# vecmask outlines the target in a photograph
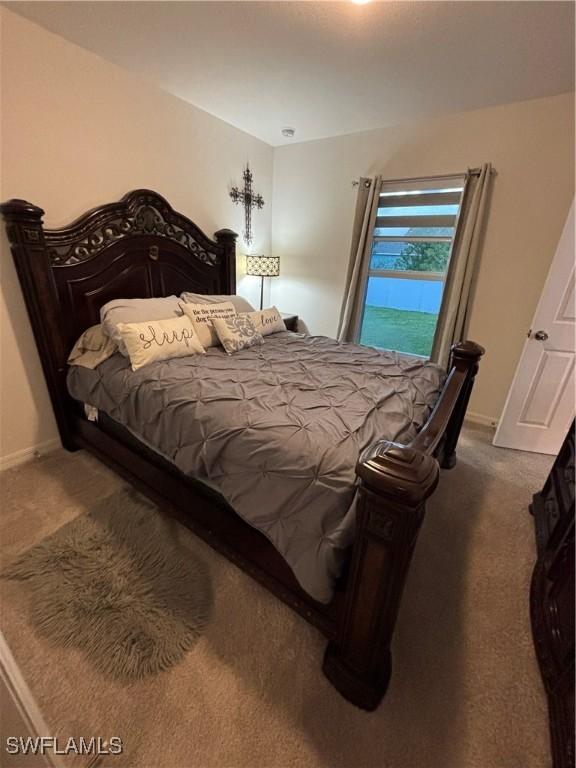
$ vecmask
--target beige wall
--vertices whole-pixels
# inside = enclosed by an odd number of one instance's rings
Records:
[[[277,148],[274,157],[273,252],[281,257],[281,277],[273,282],[272,299],[283,310],[301,314],[315,333],[335,335],[347,266],[356,192],[350,182],[362,175],[381,173],[390,178],[456,173],[490,160],[496,168],[490,212],[468,335],[488,348],[469,410],[486,417],[499,417],[530,322],[574,194],[574,106],[573,93],[546,99],[523,102],[388,128]]]
[[[0,9],[2,25],[1,119],[2,143],[0,200],[18,196],[44,207],[46,226],[61,226],[92,206],[118,199],[132,188],[147,187],[161,192],[174,206],[194,219],[209,235],[222,226],[243,231],[242,210],[228,198],[230,185],[240,182],[244,163],[250,162],[258,189],[268,203],[262,211],[254,212],[255,252],[268,252],[270,239],[273,148],[6,10]],[[1,236],[0,353],[0,464],[5,464],[30,448],[54,439],[57,434],[36,350],[3,228]],[[258,279],[239,276],[239,292],[258,302]],[[237,264],[241,274],[245,261],[240,257]]]
[[[346,270],[355,197],[350,181],[362,174],[381,173],[390,178],[445,174],[490,160],[497,171],[469,334],[488,348],[471,408],[485,417],[498,417],[573,194],[573,94],[525,102],[385,129],[278,148],[273,148],[2,8],[1,115],[2,144],[0,200],[20,196],[44,207],[47,226],[61,226],[91,206],[119,198],[130,188],[152,187],[167,197],[175,207],[189,214],[208,234],[225,225],[242,232],[242,211],[227,197],[231,184],[239,182],[244,162],[249,161],[267,205],[255,215],[255,252],[269,252],[272,223],[274,253],[281,256],[282,277],[272,281],[272,300],[284,311],[299,313],[316,333],[335,334]],[[0,293],[0,465],[56,437],[56,429],[14,267],[2,232],[0,236],[2,289]],[[257,279],[243,278],[244,259],[239,258],[239,291],[255,303],[259,300]]]

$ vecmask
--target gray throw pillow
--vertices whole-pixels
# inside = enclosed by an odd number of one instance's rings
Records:
[[[226,353],[230,355],[241,350],[255,345],[259,345],[263,344],[264,340],[262,336],[257,330],[251,318],[246,314],[238,314],[232,317],[221,319],[212,319],[212,325],[218,336]]]

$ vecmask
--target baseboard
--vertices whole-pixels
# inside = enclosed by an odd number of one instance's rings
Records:
[[[32,459],[37,458],[53,451],[60,447],[61,444],[59,438],[54,438],[31,447],[17,451],[11,453],[0,457],[0,471],[12,468],[24,463]]]
[[[477,413],[473,412],[467,411],[465,418],[465,421],[474,424],[496,428],[498,423],[498,418]]]

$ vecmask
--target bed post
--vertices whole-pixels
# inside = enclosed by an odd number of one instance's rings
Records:
[[[456,465],[456,447],[479,365],[479,361],[485,352],[483,347],[473,341],[463,341],[454,345],[451,350],[451,360],[448,370],[454,370],[462,372],[465,376],[465,382],[449,421],[440,450],[440,464],[442,468],[451,469]]]
[[[0,205],[0,212],[5,220],[7,235],[22,288],[34,336],[44,372],[62,443],[70,451],[76,450],[66,410],[65,395],[65,381],[67,351],[63,345],[60,332],[59,303],[51,271],[46,245],[42,218],[44,210],[24,200],[12,199]]]
[[[224,249],[224,255],[226,266],[226,273],[225,278],[228,284],[223,287],[223,292],[229,294],[236,294],[236,245],[237,233],[229,229],[219,229],[214,235],[216,240]]]
[[[383,440],[373,443],[360,457],[356,470],[361,482],[358,492],[355,541],[343,612],[340,618],[336,639],[329,644],[324,661],[324,672],[340,693],[360,708],[375,710],[386,690],[391,672],[390,644],[408,568],[425,510],[425,502],[437,486],[440,465],[449,468],[455,465],[455,450],[477,371],[484,349],[475,342],[465,341],[454,345],[447,378],[440,397],[427,422],[408,446]]]
[[[361,457],[356,470],[361,480],[358,498],[356,535],[344,609],[336,640],[329,643],[325,656],[323,669],[327,677],[342,695],[356,705],[367,710],[375,710],[387,689],[391,671],[390,643],[408,568],[425,509],[425,502],[438,484],[439,465],[432,456],[410,447],[386,441],[379,441],[370,446]]]

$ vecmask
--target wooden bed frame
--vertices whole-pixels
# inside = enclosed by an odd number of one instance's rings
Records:
[[[348,568],[338,584],[335,598],[328,606],[317,603],[300,588],[287,564],[264,536],[241,520],[222,498],[202,484],[187,477],[131,436],[125,429],[103,415],[97,424],[87,421],[80,404],[71,398],[66,389],[67,357],[75,341],[86,328],[99,322],[99,307],[113,298],[159,297],[189,291],[210,294],[235,294],[235,233],[227,229],[218,230],[213,241],[155,192],[141,189],[127,194],[120,202],[104,205],[88,212],[68,227],[50,230],[43,227],[43,210],[27,201],[13,199],[0,206],[25,299],[63,445],[67,450],[87,449],[158,503],[321,630],[329,640],[322,669],[338,691],[354,704],[368,710],[375,710],[386,690],[391,672],[390,644],[407,572],[427,500],[437,485],[440,466],[449,468],[455,465],[455,449],[483,348],[469,340],[455,345],[446,384],[428,421],[409,446],[378,440],[360,455],[356,469],[359,479],[356,534]]]

